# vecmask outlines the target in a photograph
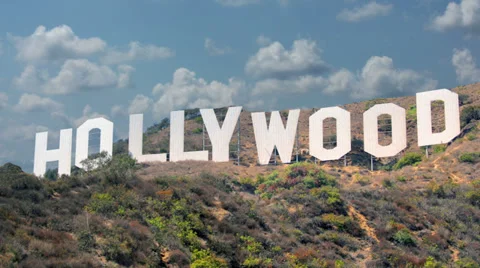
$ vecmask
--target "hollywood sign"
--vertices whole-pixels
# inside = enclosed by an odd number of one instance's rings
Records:
[[[418,141],[418,146],[424,146],[447,143],[460,134],[459,102],[457,94],[446,89],[416,93]],[[391,157],[396,155],[407,147],[406,113],[405,109],[392,103],[375,105],[363,114],[364,138],[364,151],[376,157]],[[351,120],[349,112],[339,107],[329,107],[320,109],[309,117],[309,154],[321,161],[338,160],[351,151]],[[282,163],[290,163],[294,146],[300,110],[289,110],[287,122],[284,127],[279,111],[271,112],[269,127],[267,124],[265,112],[256,112],[251,114],[258,156],[259,165],[267,165],[271,158],[272,153],[276,147]],[[229,145],[243,107],[229,107],[221,127],[218,121],[213,109],[199,109],[210,140],[212,144],[212,162],[229,162]],[[72,138],[72,129],[62,129],[60,133],[59,149],[47,150],[48,132],[37,133],[34,157],[34,174],[41,177],[45,174],[47,162],[58,161],[58,175],[69,175],[71,168]],[[76,140],[75,165],[83,169],[82,161],[88,158],[89,132],[94,129],[100,129],[100,151],[106,151],[111,157],[113,149],[113,135],[114,123],[104,118],[89,119],[77,129]],[[170,139],[169,162],[175,162],[188,160],[209,161],[209,151],[184,152],[184,111],[175,111],[170,113]],[[129,153],[139,162],[167,162],[167,153],[143,155],[143,114],[130,115],[129,130]],[[445,109],[445,130],[439,133],[433,133],[432,129],[431,106],[432,101],[443,101]],[[323,121],[328,118],[336,118],[337,144],[335,148],[329,149],[324,148]],[[378,119],[379,115],[390,115],[392,127],[391,144],[384,146],[379,144],[378,125]]]

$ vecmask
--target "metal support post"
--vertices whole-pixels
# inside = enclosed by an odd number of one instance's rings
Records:
[[[373,162],[373,155],[371,155],[371,171],[375,170],[374,169]]]

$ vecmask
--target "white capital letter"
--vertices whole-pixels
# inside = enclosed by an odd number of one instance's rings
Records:
[[[389,157],[394,156],[406,148],[407,144],[406,129],[406,124],[405,109],[389,102],[388,104],[377,104],[364,113],[364,151],[376,157]],[[386,146],[379,145],[378,132],[378,117],[384,114],[391,115],[392,133],[392,143]]]
[[[257,146],[258,160],[261,165],[266,165],[268,164],[275,146],[277,147],[282,163],[290,163],[292,154],[300,111],[301,110],[290,110],[289,112],[286,129],[284,126],[279,112],[277,111],[272,112],[270,118],[270,124],[267,129],[266,117],[264,112],[255,113],[251,113],[254,130],[255,138]]]
[[[47,150],[48,138],[48,132],[37,133],[36,136],[35,146],[34,161],[34,174],[40,177],[44,176],[46,171],[46,165],[48,161],[58,161],[58,175],[60,176],[64,174],[66,175],[70,175],[71,167],[72,138],[72,129],[65,129],[60,131],[60,138],[59,149],[53,150]]]
[[[160,154],[143,155],[143,114],[136,114],[130,115],[129,132],[129,152],[131,153],[132,157],[136,159],[139,163],[150,162],[166,162],[166,153]]]
[[[350,113],[347,111],[339,107],[331,107],[327,108],[323,108],[312,115],[309,119],[309,132],[310,154],[321,161],[335,160],[339,159],[351,150],[351,126]],[[328,118],[335,118],[336,120],[337,146],[332,149],[325,149],[323,142],[323,121]]]
[[[100,140],[100,152],[105,151],[111,156],[113,149],[113,132],[114,124],[110,121],[104,118],[97,118],[95,119],[90,119],[85,122],[77,129],[75,165],[80,168],[83,168],[82,161],[88,159],[89,137],[89,132],[93,129],[100,129],[101,133]]]
[[[440,89],[438,90],[416,93],[417,111],[418,146],[424,146],[448,143],[460,133],[460,122],[459,103],[458,94],[447,89]],[[431,102],[439,100],[444,101],[445,121],[445,130],[440,133],[432,133]]]
[[[183,161],[187,160],[208,161],[208,151],[184,152],[184,111],[177,111],[171,112],[170,121],[171,121],[170,128],[170,161],[173,162]]]
[[[202,109],[200,110],[202,117],[204,123],[210,139],[212,143],[212,160],[215,162],[229,162],[229,152],[230,148],[229,144],[242,109],[242,107],[229,107],[221,129],[213,109]]]

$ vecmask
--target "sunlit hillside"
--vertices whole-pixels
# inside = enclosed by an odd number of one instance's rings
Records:
[[[347,167],[341,162],[314,163],[303,153],[298,164],[257,166],[251,123],[247,113],[242,114],[241,166],[233,163],[188,162],[139,165],[125,153],[125,142],[117,142],[112,160],[102,154],[104,166],[92,171],[75,170],[70,177],[57,178],[52,171],[42,180],[25,173],[17,166],[8,163],[0,168],[0,267],[7,267],[480,267],[480,93],[480,84],[453,89],[461,96],[462,134],[450,143],[429,148],[429,158],[416,144],[415,117],[409,112],[408,127],[409,146],[405,153],[387,161],[377,160],[373,172],[369,168],[369,156],[362,152],[361,144],[348,156]],[[343,106],[352,113],[354,138],[362,141],[361,113],[375,103],[394,102],[410,110],[415,110],[414,96],[396,99],[376,100]],[[147,135],[146,146],[151,153],[168,150],[168,124],[152,126]],[[187,149],[202,149],[201,122],[195,115],[187,123],[187,131],[200,133],[186,141]],[[303,111],[299,129],[302,149],[308,149],[308,111]]]

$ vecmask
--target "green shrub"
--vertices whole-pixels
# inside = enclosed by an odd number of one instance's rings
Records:
[[[203,119],[200,115],[198,118],[197,116],[194,120],[195,122],[199,124],[203,124]]]
[[[321,216],[321,220],[324,225],[331,228],[333,227],[337,228],[342,231],[345,230],[346,226],[351,223],[351,218],[346,216],[340,215],[336,215],[332,213],[327,213],[329,214],[324,214]]]
[[[472,141],[476,139],[476,135],[473,133],[469,133],[466,135],[466,139],[469,141]]]
[[[476,189],[468,191],[465,194],[465,198],[471,202],[472,204],[480,207],[480,189]]]
[[[393,188],[394,186],[394,182],[391,180],[387,178],[387,179],[382,180],[382,183],[383,187],[388,188]]]
[[[407,119],[410,120],[416,120],[417,113],[417,109],[415,105],[412,105],[407,111]]]
[[[56,181],[58,178],[58,169],[48,169],[45,173],[44,178],[45,178],[51,181]]]
[[[355,174],[353,178],[354,182],[355,182],[361,185],[362,186],[364,186],[370,184],[371,182],[369,178],[365,176],[361,176],[361,175],[357,173],[358,174]]]
[[[455,263],[455,267],[458,268],[476,268],[480,267],[480,263],[475,262],[475,261],[468,257],[466,258],[462,258],[456,261]]]
[[[460,154],[459,160],[462,162],[471,163],[475,163],[480,161],[480,152],[474,152],[470,153],[465,153],[461,155]]]
[[[393,167],[394,170],[397,170],[402,168],[406,166],[412,165],[416,165],[418,163],[422,161],[423,157],[421,154],[412,152],[410,153],[408,153],[397,162]]]
[[[115,202],[113,197],[108,193],[95,193],[89,203],[86,207],[86,210],[91,213],[97,213],[107,215],[116,211]]]
[[[83,231],[79,234],[78,239],[79,249],[83,251],[90,252],[95,246],[95,241],[94,236],[90,233],[86,231]]]
[[[133,257],[134,242],[131,238],[127,236],[123,236],[117,233],[107,237],[106,242],[102,247],[103,254],[104,254],[107,260],[113,261],[117,263],[125,266],[129,266],[132,264],[134,256]]]
[[[441,265],[441,263],[436,261],[433,257],[429,256],[426,261],[423,267],[426,268],[442,268],[445,266]]]
[[[443,144],[441,144],[433,146],[433,152],[436,153],[441,153],[446,151],[447,146]]]
[[[197,128],[192,131],[194,135],[195,134],[199,134],[203,132],[203,128]]]
[[[163,118],[160,123],[155,124],[147,129],[146,133],[147,135],[151,135],[157,133],[162,130],[170,126],[170,122],[168,118]]]
[[[472,102],[469,99],[469,95],[463,94],[459,94],[459,104],[462,105],[468,104]]]
[[[343,201],[340,194],[339,189],[331,186],[324,186],[320,188],[315,188],[311,190],[310,189],[310,194],[315,197],[325,199],[329,205],[337,206],[341,206],[343,205]]]
[[[469,106],[462,110],[461,115],[461,121],[462,127],[466,126],[466,125],[475,120],[480,120],[480,106]]]
[[[393,239],[395,241],[400,244],[408,246],[415,246],[416,244],[415,240],[408,230],[406,229],[401,229],[394,234]]]
[[[227,263],[224,259],[220,258],[217,257],[208,250],[195,250],[192,255],[192,263],[190,267],[195,268],[219,268],[228,267]]]

